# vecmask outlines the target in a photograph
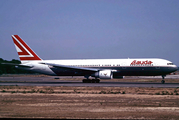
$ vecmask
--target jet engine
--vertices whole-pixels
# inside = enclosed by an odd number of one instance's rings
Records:
[[[102,70],[104,71],[100,71],[96,72],[90,76],[102,79],[113,79],[113,75],[111,70]]]

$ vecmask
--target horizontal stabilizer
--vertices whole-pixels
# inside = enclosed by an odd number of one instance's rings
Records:
[[[33,66],[26,65],[20,64],[8,63],[0,63],[3,65],[7,65],[14,66],[23,67],[32,68]]]

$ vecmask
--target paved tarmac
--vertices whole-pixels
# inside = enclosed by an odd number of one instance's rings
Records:
[[[113,80],[101,80],[100,83],[82,83],[82,81],[80,80],[75,80],[69,79],[67,76],[66,80],[59,79],[55,79],[55,77],[49,76],[50,77],[46,76],[48,77],[0,77],[0,85],[3,86],[39,86],[60,86],[83,87],[150,87],[167,88],[175,88],[179,87],[179,80],[178,83],[168,83],[162,84],[159,82],[160,83],[148,82],[117,82]],[[175,79],[179,78],[179,75],[175,75],[175,76],[171,77],[173,76],[166,77]],[[148,78],[143,77],[146,79],[161,79],[157,77],[146,77]],[[135,78],[131,78],[129,79],[133,79]],[[140,79],[142,78],[141,76]],[[125,79],[123,80],[125,81]]]

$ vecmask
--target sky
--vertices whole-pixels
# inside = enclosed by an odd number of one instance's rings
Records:
[[[16,34],[20,36],[42,59],[47,60],[54,59],[52,60],[63,59],[114,59],[137,58],[160,58],[169,60],[178,66],[179,66],[179,53],[178,55],[179,47],[179,0],[0,0],[0,57],[6,60],[19,59],[14,45],[11,36]]]

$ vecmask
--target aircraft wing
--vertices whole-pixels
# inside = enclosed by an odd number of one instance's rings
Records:
[[[51,63],[42,63],[40,64],[44,64],[52,66],[57,68],[61,68],[73,70],[80,70],[92,72],[96,72],[100,70],[99,69],[91,68],[85,68],[81,67],[71,66],[64,65]]]

